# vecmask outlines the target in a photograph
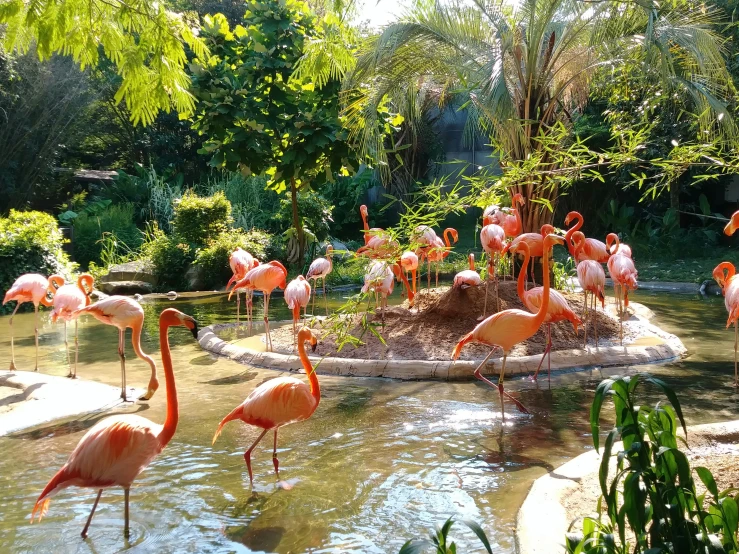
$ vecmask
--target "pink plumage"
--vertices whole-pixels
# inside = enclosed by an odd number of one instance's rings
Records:
[[[306,308],[310,300],[311,294],[311,287],[307,280],[301,274],[290,282],[285,289],[284,296],[286,302],[293,315],[293,335],[296,331],[296,325],[300,318],[300,308]]]
[[[331,253],[333,249],[329,244],[326,251],[326,257],[319,257],[312,262],[306,275],[306,279],[321,279],[327,277],[332,271],[332,267]]]
[[[522,224],[519,212],[515,206],[516,204],[523,205],[525,201],[519,192],[512,197],[511,207],[495,211],[490,215],[489,222],[498,225],[502,227],[507,237],[514,237],[519,235],[522,231]]]
[[[518,236],[505,246],[504,252],[511,251],[516,251],[521,243],[525,243],[528,246],[531,257],[542,257],[543,253],[543,241],[541,233],[525,233]]]
[[[483,227],[480,234],[481,245],[486,253],[490,256],[497,253],[499,254],[504,251],[506,244],[506,238],[504,229],[500,226],[496,224],[490,224]]]
[[[409,271],[417,270],[419,262],[418,256],[412,251],[407,251],[402,254],[400,261],[402,267],[404,271],[408,272]]]
[[[605,306],[605,299],[604,295],[605,283],[605,273],[601,264],[593,260],[584,260],[578,263],[577,270],[577,274],[579,282],[584,291],[592,292],[601,302],[604,309]]]
[[[48,286],[49,286],[48,278],[38,274],[29,273],[22,275],[16,279],[11,287],[4,296],[3,305],[11,301],[16,301],[20,304],[27,302],[32,302],[34,306],[38,306],[46,296]]]
[[[470,266],[469,269],[458,272],[455,276],[453,284],[454,287],[462,287],[477,286],[482,284],[482,279],[475,269],[474,254],[470,253],[468,257]]]
[[[628,291],[637,289],[637,279],[638,273],[631,258],[625,255],[617,253],[609,258],[607,265],[608,265],[609,273],[613,282],[624,288],[625,298],[625,305],[628,306]]]

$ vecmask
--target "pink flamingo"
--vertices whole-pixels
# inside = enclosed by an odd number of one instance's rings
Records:
[[[580,258],[575,260],[578,261],[588,259],[596,261],[600,263],[607,263],[610,256],[607,246],[602,242],[596,239],[590,238],[586,238],[579,254]],[[574,259],[575,251],[572,241],[572,237],[575,232],[580,230],[583,224],[583,216],[575,211],[568,213],[564,221],[564,225],[569,225],[571,220],[575,220],[574,225],[568,229],[565,235],[566,245],[570,253]]]
[[[546,223],[542,228],[542,233],[525,233],[518,236],[506,245],[504,249],[504,254],[509,250],[516,252],[520,243],[525,242],[529,249],[529,253],[531,260],[531,273],[533,285],[536,285],[534,274],[534,262],[533,258],[543,258],[544,248],[543,237],[554,232],[554,227]],[[542,260],[543,273],[548,272]]]
[[[309,380],[309,385],[294,377],[286,376],[272,379],[262,384],[250,393],[246,400],[232,411],[220,422],[213,438],[214,445],[223,428],[229,421],[240,420],[247,424],[263,430],[256,440],[245,452],[244,456],[250,479],[250,484],[253,485],[253,475],[251,465],[251,452],[269,430],[274,430],[273,463],[276,475],[279,479],[279,463],[276,452],[277,444],[277,431],[283,426],[308,419],[315,412],[321,397],[319,381],[306,353],[305,342],[310,341],[312,352],[316,349],[317,339],[313,331],[303,327],[298,334],[298,354]]]
[[[372,237],[383,235],[385,230],[381,228],[370,228],[368,222],[368,209],[366,205],[360,205],[360,214],[363,222],[364,236],[364,241],[366,246]]]
[[[74,373],[71,368],[67,377],[76,378],[76,374],[78,362],[78,319],[72,317],[75,311],[91,304],[89,296],[92,292],[94,287],[94,278],[88,274],[83,274],[78,277],[77,284],[64,285],[64,280],[61,276],[53,275],[49,278],[49,292],[53,294],[51,318],[54,324],[60,317],[64,323],[64,340],[68,365],[70,364],[69,357],[69,350],[67,336],[67,321],[75,320],[75,354]]]
[[[288,284],[284,292],[284,297],[287,304],[293,315],[293,336],[295,336],[297,329],[297,325],[300,319],[300,312],[301,306],[304,310],[304,315],[307,319],[306,311],[311,295],[311,286],[304,276],[300,275]]]
[[[408,293],[409,304],[412,308],[414,300],[414,294],[400,264],[393,264],[383,261],[375,261],[371,265],[368,271],[364,278],[364,284],[361,290],[363,294],[371,290],[375,292],[376,298],[380,297],[380,307],[382,311],[382,320],[384,324],[384,317],[387,306],[387,298],[393,291],[396,277],[402,281]]]
[[[605,273],[601,264],[593,260],[583,260],[578,263],[576,270],[579,282],[584,294],[583,317],[587,317],[588,311],[593,321],[596,345],[598,347],[597,320],[597,308],[596,299],[601,301],[602,307],[605,310]],[[575,246],[575,260],[585,241],[585,237],[582,232],[578,231],[571,236]],[[588,327],[585,325],[584,340],[584,349],[587,343],[587,333]],[[592,296],[592,306],[588,308],[588,293],[590,292]]]
[[[400,247],[398,242],[393,240],[391,236],[383,231],[383,233],[378,235],[373,236],[367,241],[366,245],[357,249],[356,254],[359,255],[367,255],[373,259],[385,259],[393,257]]]
[[[732,236],[739,227],[739,211],[735,211],[732,215],[729,222],[725,227],[723,232],[728,236]]]
[[[476,342],[488,345],[492,347],[491,351],[474,372],[475,377],[482,380],[491,386],[495,386],[491,381],[480,374],[481,370],[496,348],[500,347],[503,351],[503,360],[497,387],[500,395],[502,408],[504,396],[512,400],[520,411],[528,413],[526,409],[520,402],[504,391],[503,383],[507,356],[515,345],[533,336],[539,329],[547,316],[550,294],[549,272],[544,270],[543,275],[544,284],[542,301],[536,314],[517,309],[509,309],[498,312],[490,316],[481,322],[458,342],[452,353],[452,359],[457,360],[464,345],[470,342]],[[563,238],[549,233],[544,239],[543,253],[544,267],[548,266],[550,252],[554,244],[563,244]],[[546,228],[542,227],[542,233]]]
[[[468,257],[469,263],[469,269],[457,273],[454,278],[453,287],[466,288],[473,286],[477,286],[482,284],[482,280],[478,272],[476,271],[474,254],[470,253]]]
[[[513,197],[511,203],[511,208],[506,208],[511,213],[506,213],[506,211],[500,210],[491,214],[489,221],[485,224],[492,223],[501,226],[504,230],[507,237],[512,238],[518,236],[522,231],[522,223],[518,209],[515,207],[516,203],[522,206],[525,204],[525,200],[520,193],[516,193]]]
[[[227,293],[230,286],[234,283],[243,279],[247,272],[261,263],[248,252],[238,246],[230,256],[229,263],[233,273],[226,286]],[[253,289],[245,289],[245,300],[249,329],[251,332],[252,314],[252,301]],[[237,323],[240,318],[240,298],[239,291],[236,292],[237,314]]]
[[[48,483],[36,502],[31,517],[31,523],[37,514],[39,522],[47,512],[51,498],[67,487],[74,486],[98,489],[98,493],[90,514],[81,534],[85,538],[103,490],[117,485],[124,489],[125,509],[124,535],[129,535],[129,493],[132,482],[166,446],[175,433],[178,422],[178,403],[168,338],[168,328],[172,326],[183,326],[189,329],[197,340],[197,322],[189,316],[171,308],[163,311],[160,316],[160,343],[166,386],[167,408],[164,424],[160,425],[140,416],[132,414],[111,416],[99,422],[84,435],[65,464]]]
[[[637,277],[638,273],[631,258],[619,252],[619,248],[620,242],[618,236],[614,233],[610,233],[607,237],[608,250],[610,250],[610,245],[614,240],[616,244],[616,253],[609,257],[607,264],[610,276],[613,282],[616,299],[620,325],[620,339],[622,345],[623,343],[623,313],[628,305],[628,291],[637,289]]]
[[[577,336],[578,326],[582,324],[581,320],[572,310],[564,297],[557,290],[549,289],[549,300],[544,321],[547,325],[547,344],[543,355],[532,379],[536,380],[544,360],[548,358],[548,376],[550,380],[551,366],[551,350],[552,346],[551,333],[551,324],[563,321],[570,321]],[[537,313],[543,301],[544,291],[543,287],[536,287],[528,290],[524,290],[525,271],[530,259],[527,243],[521,242],[518,246],[524,255],[524,261],[518,277],[517,288],[518,295],[528,310],[533,313]]]
[[[401,265],[407,279],[409,271],[411,273],[412,283],[412,289],[415,295],[416,291],[417,270],[419,265],[419,259],[417,254],[412,251],[407,251],[402,254],[400,261]]]
[[[39,274],[28,273],[23,275],[16,279],[11,287],[4,296],[3,305],[11,301],[17,301],[16,306],[10,317],[11,351],[11,360],[9,370],[15,370],[14,347],[13,319],[21,304],[28,302],[34,303],[35,319],[35,346],[36,350],[35,365],[34,371],[38,371],[39,348],[38,343],[38,310],[39,304],[49,307],[53,304],[47,297],[47,290],[49,286],[49,279]]]
[[[116,327],[119,332],[118,352],[121,364],[121,398],[126,402],[125,333],[126,328],[132,328],[131,340],[132,346],[137,357],[145,361],[151,368],[151,376],[147,391],[139,400],[150,400],[158,388],[157,369],[155,361],[141,350],[141,336],[144,319],[144,311],[138,302],[130,298],[122,296],[110,296],[91,305],[82,308],[72,313],[72,318],[75,319],[82,315],[91,315],[102,323]]]
[[[429,247],[425,249],[424,255],[427,261],[427,287],[430,291],[430,275],[431,263],[436,263],[436,276],[435,287],[438,288],[439,263],[448,257],[451,252],[452,244],[458,242],[458,232],[452,228],[448,228],[443,231],[443,240],[437,236]]]
[[[264,295],[264,314],[265,338],[268,350],[272,352],[272,347],[268,316],[269,301],[272,291],[276,288],[286,289],[286,282],[287,270],[279,261],[272,261],[257,266],[248,272],[242,280],[236,283],[234,290],[244,287],[251,287],[252,289],[261,291]]]
[[[500,310],[498,291],[498,274],[497,265],[506,248],[505,236],[505,232],[503,228],[496,224],[487,224],[482,228],[480,236],[482,247],[488,257],[485,297],[483,319],[486,315],[487,297],[487,293],[489,280],[492,274],[495,285],[496,311]]]
[[[738,361],[737,350],[739,346],[739,330],[738,326],[739,314],[739,278],[736,274],[735,266],[729,262],[721,262],[713,271],[713,277],[721,287],[725,298],[725,305],[729,315],[727,322],[727,329],[733,322],[735,329],[734,360],[735,372],[735,377],[734,386],[739,386]]]
[[[322,279],[322,287],[325,304],[326,316],[328,316],[328,308],[325,287],[325,281],[327,276],[331,273],[333,268],[332,261],[332,254],[333,248],[331,244],[326,247],[326,257],[320,257],[314,260],[309,267],[306,277],[309,280],[314,279],[313,291],[312,315],[315,315],[315,307],[316,283],[318,279]]]
[[[629,245],[620,242],[617,244],[613,244],[607,247],[610,254],[611,255],[618,253],[626,256],[633,259],[632,250]]]

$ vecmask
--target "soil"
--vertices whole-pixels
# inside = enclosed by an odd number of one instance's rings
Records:
[[[703,466],[710,470],[716,482],[719,491],[732,487],[739,487],[739,465],[736,458],[739,453],[739,433],[721,434],[714,431],[700,431],[689,429],[688,436],[689,451],[681,444],[681,449],[687,456],[692,468]],[[600,491],[598,473],[594,472],[584,477],[575,490],[569,492],[563,501],[568,521],[575,521],[584,516],[595,514]],[[694,477],[697,493],[702,494],[707,490],[694,472]],[[611,462],[610,476],[614,475],[615,467],[615,458]],[[581,529],[581,522],[577,521],[573,529]]]
[[[362,328],[360,315],[356,316],[352,335],[361,338],[365,344],[357,347],[346,345],[337,353],[334,335],[323,336],[320,348],[321,355],[349,358],[417,360],[449,360],[454,347],[461,337],[474,328],[483,312],[485,297],[485,286],[464,289],[444,287],[420,291],[415,300],[414,309],[409,309],[407,299],[402,305],[387,308],[384,317],[384,327],[380,313],[371,314],[371,322],[385,341],[385,345],[371,333]],[[561,322],[551,325],[553,350],[578,349],[583,347],[583,329],[576,337],[571,322]],[[599,346],[619,344],[619,322],[606,314],[599,307],[597,311]],[[513,349],[511,356],[523,356],[543,353],[546,343],[546,324],[539,332]],[[499,282],[500,309],[526,309],[518,297],[515,281]],[[271,331],[274,351],[285,353],[293,353],[293,341],[291,325]],[[462,351],[460,359],[471,360],[485,358],[491,347],[477,344],[468,344]],[[562,292],[576,314],[582,314],[583,295]],[[495,312],[495,301],[494,285],[488,287],[487,316]],[[595,345],[591,330],[588,330],[588,344]],[[630,338],[626,327],[624,327],[625,342]],[[312,326],[320,331],[320,323],[314,322]],[[498,349],[492,358],[503,356]]]

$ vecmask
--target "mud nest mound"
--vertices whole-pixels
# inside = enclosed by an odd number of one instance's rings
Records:
[[[416,297],[413,309],[409,309],[407,300],[399,306],[389,307],[385,314],[383,327],[381,314],[372,314],[371,322],[386,344],[361,326],[361,316],[356,317],[351,334],[360,338],[366,344],[356,347],[348,345],[337,352],[335,337],[331,335],[323,338],[319,354],[345,358],[449,361],[453,348],[460,339],[474,328],[483,312],[485,300],[485,286],[462,289],[446,287],[420,291]],[[552,323],[553,350],[579,349],[583,347],[583,328],[576,337],[571,322]],[[603,313],[599,305],[597,315],[599,346],[619,344],[619,323]],[[512,356],[523,356],[543,353],[546,345],[546,324],[537,333],[513,349]],[[527,310],[517,295],[515,281],[499,282],[500,310],[515,308]],[[284,353],[293,353],[293,341],[291,325],[272,330],[272,339],[275,350]],[[484,358],[491,350],[487,346],[469,343],[463,349],[460,359],[472,360]],[[562,292],[572,309],[582,318],[583,294]],[[497,312],[494,286],[491,282],[487,292],[487,315]],[[595,345],[594,337],[588,329],[588,344]],[[493,357],[503,357],[499,349]],[[315,322],[314,327],[320,331],[320,324]]]

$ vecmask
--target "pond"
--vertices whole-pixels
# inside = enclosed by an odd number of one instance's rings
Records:
[[[243,453],[258,433],[239,422],[228,424],[215,446],[210,445],[217,423],[256,386],[280,373],[241,365],[204,353],[185,330],[170,331],[180,404],[180,423],[173,441],[131,487],[131,539],[123,539],[123,490],[105,491],[86,542],[78,537],[96,495],[92,490],[69,488],[52,499],[48,516],[39,524],[28,524],[33,504],[48,480],[64,462],[85,431],[99,420],[98,415],[0,438],[0,545],[15,552],[219,552],[330,552],[393,553],[409,538],[425,536],[428,528],[452,515],[481,522],[496,552],[514,552],[515,515],[534,479],[591,447],[587,415],[595,387],[605,375],[624,373],[624,369],[562,373],[537,384],[524,379],[510,379],[508,389],[515,390],[532,415],[509,412],[502,422],[497,392],[481,383],[412,382],[321,376],[322,401],[312,419],[281,430],[279,450],[281,484],[275,478],[267,439],[253,454],[254,488],[250,490]],[[690,424],[737,418],[738,396],[733,388],[733,332],[724,329],[726,316],[722,298],[644,292],[633,296],[657,313],[656,323],[681,338],[692,355],[685,361],[647,368],[676,388]],[[81,321],[79,377],[119,386],[120,379],[115,330],[88,318]],[[235,307],[221,296],[204,299],[148,302],[143,350],[157,353],[157,313],[169,304],[196,317],[202,325],[234,319]],[[44,315],[40,336],[42,372],[63,376],[67,373],[61,325],[53,326]],[[33,313],[15,316],[17,367],[33,367]],[[128,410],[162,423],[165,412],[164,386],[149,404],[133,404]],[[142,388],[148,381],[148,367],[132,355],[128,339],[128,384]],[[461,525],[452,531],[462,552],[478,551],[480,545]],[[8,317],[0,318],[0,351],[9,356]],[[273,302],[271,316],[285,319],[289,316],[281,298]],[[658,399],[658,393],[644,389],[646,401]],[[347,293],[337,293],[330,300],[335,307]]]

